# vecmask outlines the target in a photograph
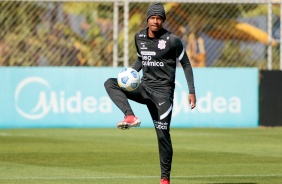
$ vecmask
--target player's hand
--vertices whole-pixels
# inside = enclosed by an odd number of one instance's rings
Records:
[[[196,107],[196,95],[194,94],[189,94],[188,97],[188,101],[192,110],[193,109]]]

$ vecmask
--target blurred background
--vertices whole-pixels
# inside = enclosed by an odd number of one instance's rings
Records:
[[[20,1],[0,1],[0,66],[129,66],[135,61],[136,57],[134,41],[134,33],[146,27],[146,13],[148,6],[154,1],[118,0],[109,0],[105,1],[93,0],[91,1],[76,2]],[[191,61],[193,67],[256,67],[260,69],[280,69],[280,43],[281,5],[278,0],[224,0],[203,0],[199,1],[187,0],[180,1],[162,1],[166,9],[167,17],[164,27],[181,38]]]

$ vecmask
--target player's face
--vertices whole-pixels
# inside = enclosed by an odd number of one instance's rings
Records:
[[[149,16],[148,22],[148,26],[150,30],[150,31],[155,32],[159,31],[161,28],[162,30],[163,20],[160,16],[151,16],[150,18]]]

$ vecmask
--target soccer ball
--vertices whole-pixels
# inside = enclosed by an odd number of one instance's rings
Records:
[[[132,91],[136,89],[139,86],[140,82],[140,78],[139,74],[135,69],[131,68],[125,68],[120,72],[119,73],[117,78],[118,84],[122,90],[128,91]]]

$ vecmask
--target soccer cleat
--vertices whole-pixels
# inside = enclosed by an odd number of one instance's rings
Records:
[[[170,181],[167,179],[163,178],[162,180],[161,178],[160,184],[170,184]]]
[[[139,127],[141,123],[141,122],[138,118],[133,115],[127,115],[129,116],[125,116],[124,120],[120,121],[122,122],[117,123],[117,127],[120,129],[124,130],[128,129],[132,127]]]

